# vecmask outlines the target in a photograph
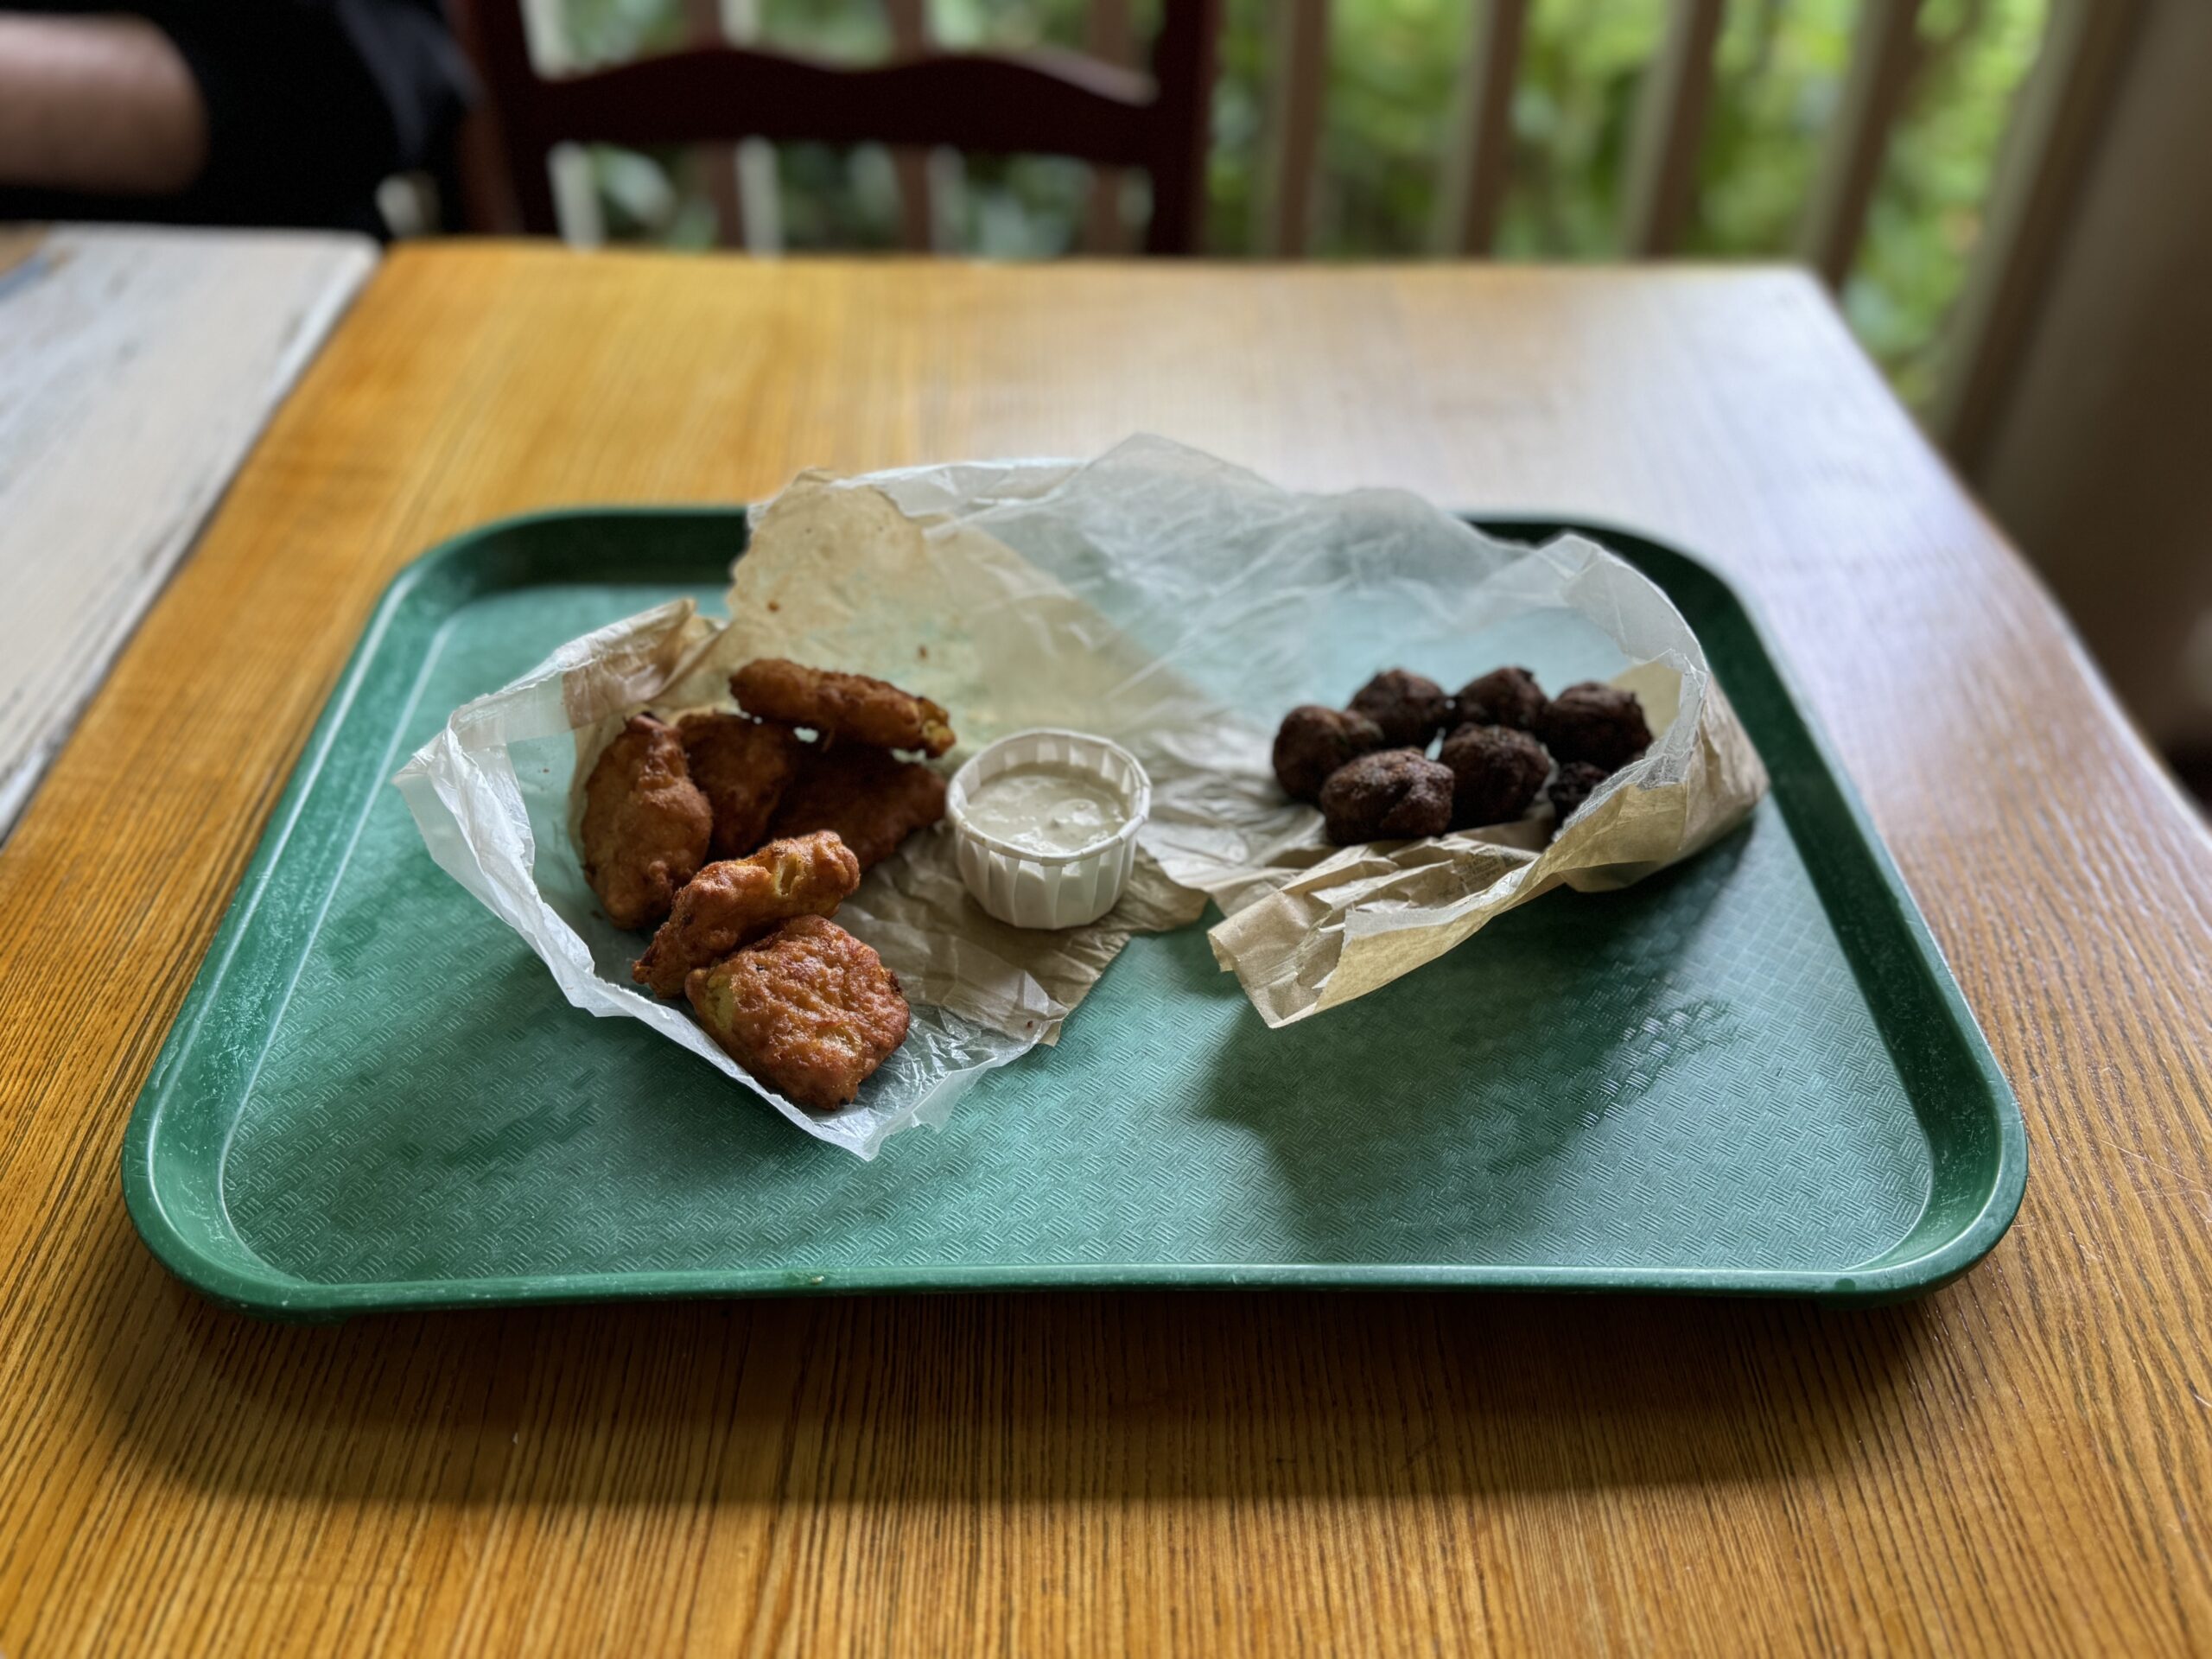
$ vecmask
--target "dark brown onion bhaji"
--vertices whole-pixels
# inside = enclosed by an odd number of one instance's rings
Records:
[[[1451,717],[1451,700],[1435,682],[1402,669],[1391,669],[1377,674],[1355,695],[1347,707],[1351,712],[1366,716],[1378,725],[1389,747],[1424,749]]]
[[[1501,726],[1534,732],[1548,701],[1533,675],[1524,668],[1508,666],[1496,669],[1463,685],[1454,699],[1457,722],[1462,725]]]
[[[1452,820],[1452,829],[1468,829],[1516,821],[1523,816],[1543,787],[1552,766],[1542,747],[1529,734],[1501,725],[1465,725],[1457,729],[1442,745],[1439,760],[1451,770],[1455,780]]]
[[[1273,745],[1272,765],[1281,785],[1294,799],[1315,801],[1329,776],[1350,760],[1385,746],[1382,729],[1371,720],[1361,715],[1308,703],[1294,709],[1283,720]]]
[[[1632,693],[1592,681],[1568,687],[1549,702],[1535,730],[1558,762],[1583,761],[1614,771],[1640,757],[1654,740],[1640,703]]]
[[[1562,826],[1585,804],[1599,785],[1612,774],[1605,768],[1581,761],[1564,762],[1546,792],[1554,811],[1556,825]]]
[[[1323,787],[1319,800],[1328,840],[1339,845],[1383,838],[1408,838],[1438,835],[1449,828],[1455,779],[1449,768],[1408,747],[1377,752],[1359,757],[1337,771]]]

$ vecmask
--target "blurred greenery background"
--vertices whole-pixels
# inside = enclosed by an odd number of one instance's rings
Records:
[[[1893,140],[1842,303],[1853,327],[1908,404],[1924,407],[1936,381],[1947,317],[1959,293],[2014,94],[2042,41],[2048,0],[1927,0],[1919,22],[1923,59]],[[1436,247],[1444,156],[1468,41],[1469,0],[1334,0],[1313,244],[1316,257],[1403,258]],[[1665,26],[1666,0],[1535,0],[1512,109],[1514,166],[1497,248],[1501,258],[1581,260],[1615,257],[1624,160],[1641,79]],[[1688,254],[1705,258],[1787,257],[1795,245],[1823,135],[1836,109],[1862,0],[1727,0]],[[1088,169],[1052,157],[976,158],[938,176],[940,244],[989,257],[1048,257],[1076,248],[1085,212]],[[1268,0],[1228,0],[1213,120],[1207,251],[1216,257],[1251,256],[1260,245],[1269,45]],[[891,248],[898,244],[899,199],[891,159],[879,149],[783,145],[773,153],[786,250]],[[702,247],[715,240],[715,218],[697,156],[594,150],[589,172],[608,238]],[[1084,47],[1087,0],[930,0],[931,38],[948,48]],[[860,63],[888,56],[892,37],[881,0],[760,0],[760,39],[779,47]],[[621,60],[681,44],[680,0],[559,0],[570,59],[586,64]],[[1159,0],[1135,0],[1139,40],[1150,38]],[[1141,221],[1141,190],[1127,206]]]

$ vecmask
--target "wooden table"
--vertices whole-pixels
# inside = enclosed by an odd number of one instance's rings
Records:
[[[363,235],[68,226],[0,232],[0,836],[2,839],[124,643],[168,578],[265,422],[376,263],[376,245]]]
[[[0,1648],[11,1656],[122,1649],[933,1652],[1435,1647],[1484,1639],[1568,1650],[2201,1650],[2212,1643],[2212,847],[2095,682],[2042,590],[1916,436],[1809,281],[1781,272],[768,264],[455,246],[393,256],[272,424],[190,561],[124,655],[0,860],[0,1067],[10,1110],[0,1148]],[[1234,1294],[861,1300],[509,1312],[274,1329],[211,1308],[166,1277],[130,1231],[115,1173],[125,1116],[291,760],[375,596],[398,563],[465,524],[545,503],[747,499],[813,462],[854,469],[933,457],[1092,451],[1137,428],[1167,432],[1312,488],[1389,481],[1470,507],[1548,510],[1635,522],[1713,556],[1757,601],[1861,786],[2024,1102],[2033,1169],[2017,1228],[1974,1274],[1917,1305],[1835,1313],[1799,1305],[1500,1297]]]

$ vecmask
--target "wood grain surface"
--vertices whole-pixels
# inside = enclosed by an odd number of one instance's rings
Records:
[[[1808,277],[1776,272],[755,264],[476,246],[397,253],[278,415],[189,562],[130,646],[0,858],[0,1649],[13,1656],[126,1651],[1075,1651],[2180,1652],[2212,1647],[2212,847],[2096,683],[2044,593],[1918,438]],[[1707,553],[1755,600],[1862,789],[2024,1102],[2032,1172],[2017,1227],[1980,1268],[1918,1304],[1872,1310],[1589,1298],[1219,1294],[852,1300],[498,1312],[278,1329],[218,1311],[166,1277],[130,1230],[116,1174],[126,1116],[278,789],[372,601],[397,564],[464,525],[544,504],[757,498],[802,467],[1096,449],[1136,429],[1169,433],[1311,488],[1389,481],[1456,505],[1618,518]]]
[[[157,594],[264,424],[375,264],[376,245],[359,235],[64,226],[42,233],[0,234],[0,839],[145,610]]]

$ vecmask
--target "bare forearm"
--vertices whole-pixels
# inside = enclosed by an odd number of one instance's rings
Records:
[[[125,16],[52,17],[0,10],[0,185],[124,194],[167,194],[189,186],[206,163],[208,140],[206,107],[189,69],[168,36],[143,19]]]

